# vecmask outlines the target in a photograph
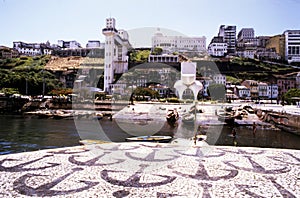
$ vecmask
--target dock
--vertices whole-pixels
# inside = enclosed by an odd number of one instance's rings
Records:
[[[171,144],[130,142],[132,143],[117,143],[91,144],[80,146],[36,151],[5,155],[0,156],[0,197],[6,197],[300,197],[300,150],[241,147],[207,146],[188,144],[181,146]]]

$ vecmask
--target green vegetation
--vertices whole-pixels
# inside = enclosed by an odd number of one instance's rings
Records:
[[[63,86],[56,77],[51,72],[44,70],[44,67],[49,60],[50,60],[50,56],[37,56],[35,57],[24,57],[9,59],[0,60],[0,89],[5,88],[13,88],[18,89],[19,94],[26,94],[27,89],[27,94],[32,95],[41,95],[43,88],[43,83],[45,83],[45,94],[52,90]]]
[[[159,97],[159,93],[158,92],[153,90],[149,88],[139,87],[137,87],[134,91],[133,93],[136,97],[135,96],[136,100],[140,100],[145,101],[146,99],[145,95],[146,96],[150,96],[152,98],[157,98]]]
[[[130,54],[129,57],[129,62],[134,63],[142,63],[147,62],[148,58],[148,57],[150,54],[151,53],[150,50],[136,50],[132,51],[128,54]]]
[[[294,88],[289,90],[288,90],[286,94],[284,96],[285,101],[289,104],[293,104],[295,102],[300,100],[300,89]]]
[[[230,76],[226,76],[226,81],[231,83],[234,84],[240,84],[242,81],[242,79],[240,79]]]
[[[159,47],[155,47],[151,54],[154,55],[161,55],[163,50],[163,49]]]

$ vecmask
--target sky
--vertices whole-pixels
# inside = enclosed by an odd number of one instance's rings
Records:
[[[145,42],[150,44],[153,32],[137,37],[133,33],[143,34],[141,30],[149,30],[149,27],[172,30],[174,34],[183,34],[189,36],[205,36],[207,45],[211,42],[212,37],[218,35],[219,25],[237,25],[237,34],[241,28],[254,28],[256,36],[266,35],[268,36],[280,34],[289,29],[300,29],[300,0],[126,0],[40,0],[0,0],[0,45],[12,47],[13,41],[18,41],[39,43],[48,41],[52,44],[57,44],[58,39],[67,41],[74,40],[78,41],[84,47],[88,40],[99,40],[104,43],[104,37],[100,31],[105,25],[105,19],[113,16],[116,20],[116,28],[128,30],[133,35],[130,41],[135,47],[141,47]]]

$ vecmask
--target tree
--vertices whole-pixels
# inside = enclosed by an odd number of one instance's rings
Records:
[[[163,51],[164,50],[160,47],[155,47],[151,53],[153,55],[161,55]]]
[[[294,101],[298,100],[298,101],[300,100],[296,98],[300,98],[300,89],[296,88],[295,88],[288,90],[284,95],[284,99],[288,104],[292,104],[293,102]]]

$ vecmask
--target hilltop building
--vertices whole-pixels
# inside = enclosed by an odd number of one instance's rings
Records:
[[[157,31],[152,38],[152,48],[155,49],[153,48],[159,47],[163,49],[163,53],[167,53],[167,54],[175,52],[205,52],[206,50],[206,37],[202,36],[203,37],[194,37],[174,36],[166,36],[161,33],[159,27]]]
[[[284,34],[285,40],[285,48],[284,52],[285,58],[289,63],[294,62],[300,62],[300,30],[287,30],[282,34]]]
[[[223,40],[226,44],[227,42],[227,50],[228,54],[233,55],[235,54],[236,50],[236,26],[229,26],[221,25],[219,29],[218,37],[223,37]]]
[[[18,51],[20,55],[32,56],[43,55],[47,55],[52,54],[53,49],[52,48],[50,45],[49,41],[48,41],[45,43],[27,43],[19,41],[15,41],[17,42],[13,42],[13,49],[17,50]]]
[[[129,48],[131,48],[131,44],[129,42],[129,37],[128,33],[124,30],[116,30],[116,20],[113,18],[106,18],[106,27],[102,29],[102,33],[105,35],[105,52],[104,75],[104,91],[111,93],[113,88],[113,84],[115,81],[115,74],[122,74],[128,70],[128,58],[127,53]]]
[[[255,37],[254,29],[252,28],[242,28],[238,34],[237,43],[237,49],[236,54],[241,57],[252,58],[255,56],[258,44],[258,39],[256,38]]]
[[[215,57],[221,57],[226,56],[227,52],[227,44],[228,43],[224,42],[223,37],[213,37],[213,40],[212,38],[211,42],[208,47],[208,54]]]

